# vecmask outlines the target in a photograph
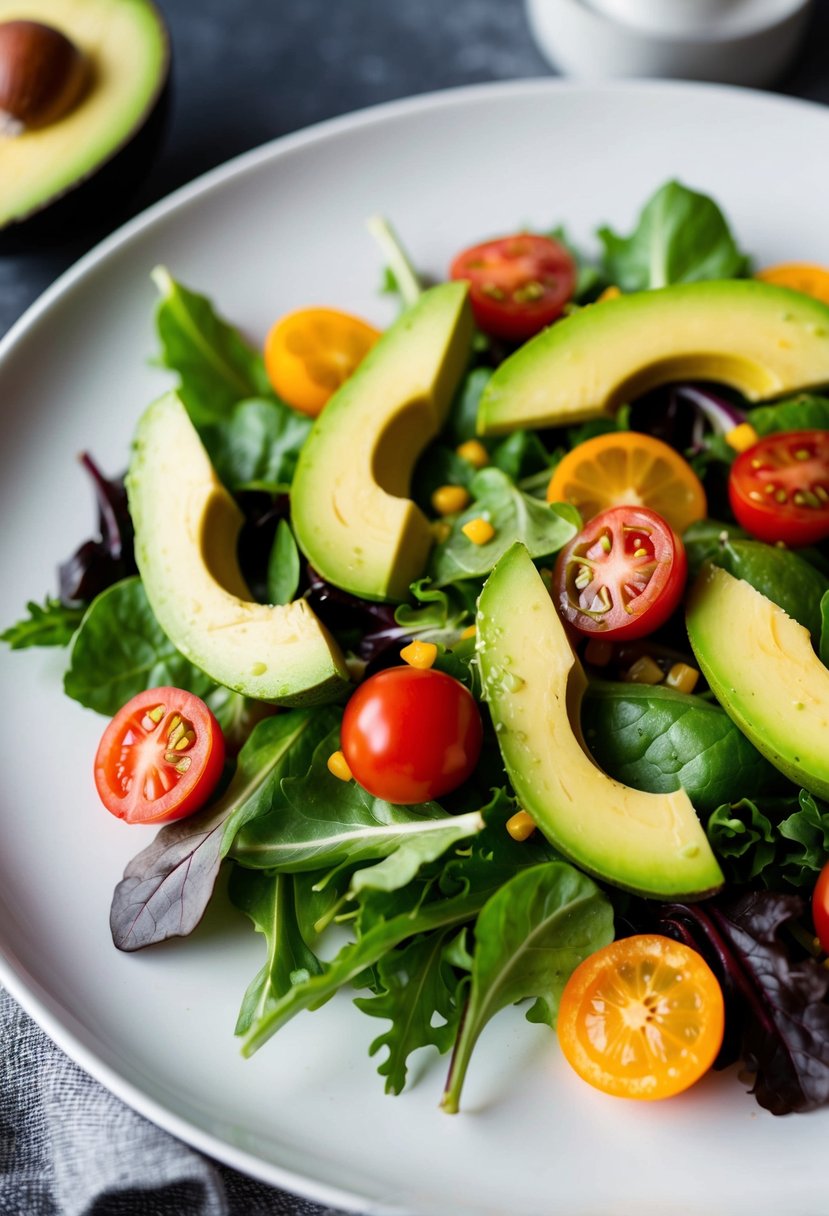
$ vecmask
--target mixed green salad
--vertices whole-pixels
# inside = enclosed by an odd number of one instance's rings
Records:
[[[81,458],[95,488],[100,530],[59,567],[59,590],[1,635],[10,647],[67,646],[66,695],[109,719],[94,765],[104,806],[127,822],[163,825],[115,886],[110,920],[114,945],[131,952],[195,930],[225,867],[230,898],[263,937],[263,963],[243,996],[236,1031],[250,1055],[301,1010],[315,1010],[342,989],[383,1026],[370,1049],[389,1093],[404,1090],[411,1053],[427,1045],[452,1056],[442,1106],[456,1112],[477,1037],[501,1008],[527,1000],[527,1019],[554,1027],[569,1063],[604,1092],[651,1099],[680,1092],[710,1067],[743,1061],[759,1104],[778,1115],[829,1102],[829,399],[815,391],[829,382],[829,272],[803,264],[755,271],[714,200],[670,181],[647,202],[630,236],[599,228],[597,256],[576,251],[563,228],[490,240],[455,257],[447,284],[426,285],[386,222],[371,222],[387,261],[383,290],[400,297],[401,317],[386,333],[336,310],[306,309],[278,319],[259,352],[199,294],[157,269],[159,359],[179,384],[141,418],[126,481]]]

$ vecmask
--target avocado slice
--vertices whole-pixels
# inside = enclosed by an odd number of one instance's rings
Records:
[[[723,877],[690,800],[683,790],[659,794],[640,792],[612,779],[595,764],[584,745],[579,725],[581,702],[587,683],[548,591],[523,545],[517,543],[503,556],[485,584],[477,609],[477,651],[483,684],[505,765],[519,800],[549,841],[566,857],[591,874],[611,884],[653,898],[701,898],[722,886]]]
[[[829,306],[797,292],[751,280],[690,283],[629,295],[588,306],[546,329],[506,360],[496,371],[483,394],[478,413],[478,433],[489,435],[527,427],[568,425],[611,413],[616,407],[661,384],[689,378],[720,382],[736,388],[752,402],[829,383]]]
[[[441,429],[458,382],[468,363],[473,329],[465,282],[432,287],[388,330],[322,411],[301,451],[291,491],[292,519],[298,544],[317,571],[335,586],[370,600],[405,599],[410,583],[423,573],[433,538],[427,518],[407,496],[413,467],[422,449]]]
[[[753,744],[783,774],[822,798],[829,798],[829,671],[814,652],[808,630],[747,582],[714,565],[704,566],[693,588],[686,611],[686,627],[697,662],[724,709]]]
[[[153,613],[173,644],[216,682],[252,698],[287,705],[311,705],[338,698],[350,681],[340,649],[303,598],[286,605],[267,606],[253,602],[236,560],[236,541],[244,516],[220,482],[179,397],[171,392],[152,404],[140,418],[126,484],[135,533],[136,560]]]
[[[0,131],[0,228],[24,220],[73,190],[127,148],[159,107],[169,69],[169,49],[166,29],[151,0],[0,0],[0,23],[24,20],[48,25],[64,34],[82,55],[87,67],[87,81],[77,100],[53,121],[29,127],[10,123],[5,134]],[[126,165],[120,155],[118,177],[123,179]],[[150,148],[142,148],[135,153],[143,158]],[[111,178],[113,188],[121,183]]]

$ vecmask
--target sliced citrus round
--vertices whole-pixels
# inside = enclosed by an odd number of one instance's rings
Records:
[[[779,286],[786,287],[829,304],[829,268],[809,263],[785,263],[761,269],[755,276],[759,280]]]
[[[637,432],[615,431],[594,437],[580,444],[564,457],[554,470],[547,492],[548,502],[569,502],[577,508],[586,522],[605,509],[625,505],[645,507],[658,512],[679,535],[693,523],[704,518],[707,512],[706,498],[702,484],[687,461],[669,445],[651,436]]]
[[[566,985],[560,1003],[557,1028],[563,1054],[579,1076],[599,1090],[615,1096],[649,1100],[670,1097],[690,1087],[711,1067],[720,1049],[724,1028],[724,1004],[720,986],[704,959],[691,948],[660,935],[640,935],[613,942],[578,965]]]

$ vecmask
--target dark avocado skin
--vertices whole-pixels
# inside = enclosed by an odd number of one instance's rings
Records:
[[[109,231],[131,214],[131,203],[157,156],[168,127],[172,90],[172,55],[169,36],[160,14],[156,8],[156,18],[164,34],[167,50],[159,77],[156,95],[150,101],[141,125],[90,174],[78,180],[64,193],[23,218],[0,227],[0,255],[23,253],[65,243],[70,239],[87,240],[96,230]]]

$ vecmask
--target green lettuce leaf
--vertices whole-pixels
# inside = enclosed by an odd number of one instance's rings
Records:
[[[220,480],[233,493],[246,489],[258,489],[273,493],[283,492],[289,488],[294,474],[299,452],[310,430],[313,420],[292,410],[277,400],[256,399],[241,401],[231,406],[224,418],[200,427],[200,435]]]
[[[728,878],[734,883],[747,884],[758,880],[771,890],[785,887],[808,891],[812,888],[819,872],[829,856],[829,807],[805,789],[794,795],[756,800],[745,798],[717,809],[708,820],[707,831],[712,847],[722,861]]]
[[[758,435],[763,436],[778,432],[811,429],[829,430],[829,398],[808,394],[802,394],[790,399],[754,408],[747,415],[747,420],[754,428]]]
[[[746,258],[740,253],[721,210],[711,198],[691,190],[676,181],[670,181],[657,191],[646,204],[631,235],[623,238],[608,227],[599,228],[598,235],[604,247],[603,273],[607,279],[626,293],[664,287],[673,284],[740,277],[746,273]]]

